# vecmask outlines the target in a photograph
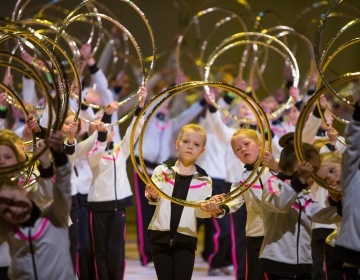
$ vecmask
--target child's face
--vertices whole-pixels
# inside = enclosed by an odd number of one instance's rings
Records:
[[[240,134],[235,138],[234,138],[231,144],[232,144],[233,150],[235,154],[240,160],[243,164],[254,164],[257,160],[259,156],[261,148],[261,143],[256,141],[250,137],[244,134]]]
[[[200,155],[202,155],[205,150],[204,145],[204,136],[200,133],[196,131],[189,130],[184,132],[181,139],[176,141],[176,150],[177,148],[179,154],[179,158],[182,160],[191,162],[195,162]]]
[[[26,190],[20,187],[8,187],[4,186],[0,192],[0,217],[12,224],[20,224],[25,222],[29,220],[30,218],[32,207],[31,201],[28,199],[27,195]]]
[[[293,126],[296,126],[296,124],[300,114],[300,111],[294,106],[292,106],[289,110],[288,114],[290,121]]]
[[[340,184],[341,169],[341,165],[337,164],[326,164],[322,166],[321,166],[317,172],[317,175],[324,180],[330,185],[335,187],[338,188]]]
[[[238,117],[240,118],[251,119],[255,119],[255,115],[254,114],[249,107],[245,102],[241,102],[239,105],[238,110]]]
[[[18,163],[16,156],[12,149],[9,147],[4,145],[0,145],[0,165],[1,167],[5,167],[14,165]]]

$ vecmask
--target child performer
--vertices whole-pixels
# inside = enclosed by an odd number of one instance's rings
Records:
[[[246,236],[246,253],[247,279],[263,279],[260,270],[259,255],[260,249],[264,236],[263,219],[261,207],[261,201],[263,188],[263,184],[272,176],[272,171],[278,173],[278,165],[274,158],[270,152],[265,152],[262,164],[269,167],[262,175],[257,182],[253,185],[251,189],[238,199],[225,205],[221,205],[222,210],[213,212],[219,214],[228,214],[237,211],[246,202],[247,213]],[[251,129],[241,128],[234,133],[231,139],[231,144],[233,151],[239,160],[245,165],[245,172],[237,177],[232,185],[232,190],[236,188],[249,177],[257,161],[258,161],[261,149],[261,142],[256,131]],[[215,202],[219,197],[221,200],[221,196],[214,196]],[[217,215],[218,218],[225,215]],[[259,167],[258,173],[262,167]]]
[[[342,158],[340,182],[342,193],[343,206],[342,213],[343,219],[342,224],[336,244],[342,252],[342,257],[345,267],[355,267],[360,268],[360,220],[359,216],[360,206],[357,199],[360,197],[360,191],[359,187],[360,177],[359,167],[360,161],[360,145],[359,141],[360,135],[360,107],[359,96],[356,96],[357,100],[352,119],[346,128],[345,135],[347,146]]]
[[[54,185],[53,196],[54,199],[51,205],[43,212],[39,209],[33,201],[29,199],[28,194],[25,189],[16,182],[12,182],[5,179],[0,183],[0,243],[7,242],[10,248],[10,253],[12,260],[9,270],[9,275],[10,279],[75,279],[69,251],[68,220],[68,214],[70,210],[71,197],[70,188],[70,176],[71,172],[67,157],[62,151],[62,136],[61,132],[56,132],[47,139],[47,144],[51,148],[54,159],[56,180]]]
[[[145,194],[148,199],[150,204],[156,204],[155,212],[148,229],[148,238],[151,243],[152,256],[158,279],[161,280],[190,280],[192,275],[195,258],[195,252],[197,244],[197,231],[196,218],[211,218],[209,214],[197,208],[184,207],[169,201],[160,197],[156,191],[148,183]],[[152,180],[164,193],[175,198],[186,200],[204,200],[212,195],[212,184],[211,179],[204,170],[195,164],[196,160],[204,153],[206,141],[206,133],[198,124],[189,124],[182,127],[179,133],[176,143],[176,148],[178,151],[178,160],[166,160],[163,165],[156,167],[152,176]]]
[[[130,184],[126,174],[126,161],[130,153],[130,140],[131,132],[135,121],[135,117],[127,130],[125,136],[120,143],[112,143],[115,133],[113,129],[106,135],[106,129],[102,123],[99,124],[98,132],[98,140],[95,144],[93,149],[88,155],[88,160],[93,176],[92,182],[88,197],[90,216],[90,226],[92,238],[95,263],[96,279],[123,279],[125,268],[125,234],[126,230],[125,221],[125,208],[133,204]],[[111,123],[111,114],[118,110],[118,106],[117,102],[111,102],[103,117],[104,122]],[[145,85],[138,95],[142,97],[135,115],[137,116],[141,109],[144,105],[147,93]],[[143,121],[136,131],[138,137]]]
[[[311,251],[311,221],[327,224],[339,222],[341,218],[337,213],[337,207],[324,208],[316,202],[312,200],[311,194],[308,190],[312,183],[311,173],[314,169],[318,169],[320,165],[320,159],[318,151],[311,144],[303,143],[303,147],[305,158],[307,162],[298,163],[296,158],[294,144],[294,133],[288,133],[281,138],[279,144],[284,148],[281,154],[279,164],[280,173],[276,177],[272,176],[264,185],[262,200],[262,207],[264,222],[264,240],[261,247],[260,256],[260,263],[266,279],[311,279],[311,266],[312,262]]]

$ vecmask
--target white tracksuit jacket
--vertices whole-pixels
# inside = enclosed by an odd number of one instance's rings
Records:
[[[136,117],[134,117],[126,132],[125,136],[118,144],[114,144],[114,148],[106,152],[107,142],[96,141],[92,151],[88,153],[88,162],[93,174],[93,178],[88,196],[89,207],[90,211],[116,211],[132,205],[132,193],[126,170],[126,162],[130,154],[130,138],[132,129],[136,119]],[[135,138],[139,136],[144,120],[142,119],[137,128]]]
[[[148,228],[149,231],[148,236],[151,242],[169,243],[171,239],[173,243],[196,249],[197,239],[197,222],[196,218],[209,218],[212,216],[208,213],[203,211],[199,208],[184,207],[178,228],[173,238],[171,237],[170,230],[171,208],[171,201],[163,198],[159,196],[156,202],[149,199],[149,203],[156,206],[155,212]],[[212,183],[211,179],[202,168],[197,167],[196,171],[192,178],[186,200],[197,201],[204,200],[211,197],[212,193]],[[175,159],[164,162],[169,165],[161,165],[156,168],[152,176],[152,180],[163,192],[169,196],[172,196],[176,173],[172,168],[176,161]]]
[[[263,186],[273,174],[266,168],[259,180],[257,180],[253,186],[243,195],[229,203],[222,206],[225,210],[226,214],[235,212],[246,202],[247,213],[246,236],[253,237],[264,236],[264,231],[262,209],[262,198]],[[239,187],[250,175],[252,171],[246,169],[243,174],[239,175],[235,180],[231,187],[231,191],[232,191]],[[259,167],[257,173],[262,169]],[[253,178],[255,178],[257,174],[255,174]],[[253,180],[251,178],[250,182]],[[222,217],[222,215],[217,217]]]
[[[310,192],[305,190],[300,190],[307,186],[303,184],[296,178],[283,181],[273,175],[264,186],[262,201],[262,207],[264,223],[264,239],[260,253],[261,270],[276,275],[287,277],[294,277],[303,274],[309,274],[311,278],[311,266],[312,262],[311,251],[311,221],[325,223],[329,224],[341,221],[341,217],[337,213],[337,206],[325,208],[313,200]]]

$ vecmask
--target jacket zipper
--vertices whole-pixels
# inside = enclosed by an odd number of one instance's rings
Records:
[[[175,244],[174,239],[175,235],[177,231],[176,231],[170,240],[169,245],[171,247]],[[193,180],[195,173],[194,175],[193,173],[192,178],[190,182],[190,186],[191,185],[191,181]],[[176,173],[172,167],[169,168],[172,170],[176,175]],[[171,212],[170,214],[170,223],[171,221]],[[181,218],[180,219],[181,221]]]
[[[115,200],[115,211],[117,211],[117,197],[116,182],[116,164],[114,155],[112,153],[112,157],[114,162],[114,184]]]
[[[37,272],[36,268],[36,264],[35,259],[33,247],[31,233],[31,227],[29,227],[29,231],[28,235],[29,239],[30,252],[31,252],[33,268],[35,277],[35,280],[38,280]]]
[[[300,236],[301,220],[302,206],[300,201],[298,198],[297,200],[299,204],[299,210],[298,221],[298,225],[297,242],[297,260],[296,273],[294,277],[295,278],[296,278],[298,273],[299,257],[299,242]]]

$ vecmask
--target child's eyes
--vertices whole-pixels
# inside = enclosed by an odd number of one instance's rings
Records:
[[[201,145],[198,144],[195,144],[197,147]]]
[[[331,168],[330,171],[330,173],[334,173],[334,168]]]

